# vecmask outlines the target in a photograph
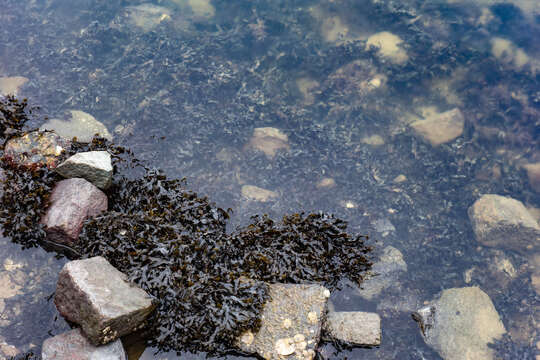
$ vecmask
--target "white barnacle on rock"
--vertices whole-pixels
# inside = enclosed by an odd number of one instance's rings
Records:
[[[296,347],[292,338],[282,338],[277,340],[275,344],[275,348],[276,352],[280,355],[285,356],[293,354],[296,350]]]

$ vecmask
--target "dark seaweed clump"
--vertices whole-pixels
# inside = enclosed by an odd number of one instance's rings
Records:
[[[71,258],[84,258],[101,255],[156,299],[157,307],[148,329],[150,343],[164,350],[184,350],[223,353],[234,349],[234,341],[243,330],[258,328],[260,311],[268,297],[266,283],[280,282],[291,283],[318,282],[334,290],[343,276],[359,284],[371,264],[365,235],[352,236],[346,232],[347,223],[326,213],[295,214],[286,216],[280,221],[275,221],[266,216],[254,216],[250,224],[231,233],[225,231],[230,212],[219,208],[206,198],[186,189],[184,180],[168,179],[161,171],[146,168],[126,149],[113,145],[102,139],[95,139],[91,144],[74,143],[74,147],[67,153],[93,149],[108,149],[115,158],[115,173],[113,185],[108,191],[109,211],[85,224],[77,246],[65,253]],[[39,220],[45,208],[48,195],[58,177],[46,168],[32,170],[14,169],[3,164],[7,185],[2,196],[0,219],[5,234],[26,247],[46,242]],[[0,100],[3,116],[0,120],[13,136],[22,133],[23,126],[12,127],[5,119],[18,112],[19,122],[25,123],[30,115],[25,109],[28,104],[17,102],[13,97]],[[122,173],[134,167],[143,175]],[[2,131],[2,138],[6,141],[8,131]]]

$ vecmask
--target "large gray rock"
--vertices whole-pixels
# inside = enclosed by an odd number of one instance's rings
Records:
[[[40,129],[45,130],[51,130],[63,137],[70,140],[75,136],[79,142],[90,142],[96,133],[109,140],[112,140],[112,136],[104,124],[97,120],[91,115],[85,112],[77,110],[70,110],[65,120],[57,119],[52,119],[42,125]]]
[[[440,354],[444,360],[486,360],[493,359],[493,352],[488,344],[501,337],[506,331],[489,296],[477,287],[466,287],[464,288],[454,288],[443,291],[438,299],[434,301],[428,306],[417,311],[413,316],[419,323],[425,341]]]
[[[72,261],[66,264],[59,275],[54,301],[60,314],[70,321],[78,324],[82,327],[82,331],[92,344],[99,345],[108,343],[120,337],[140,329],[145,326],[145,321],[155,307],[150,296],[143,290],[128,281],[125,275],[116,269],[102,257],[98,256],[89,259]]]
[[[261,318],[262,323],[258,332],[254,334],[250,331],[244,333],[237,342],[237,346],[246,353],[256,353],[266,359],[280,359],[284,357],[288,359],[313,359],[315,355],[315,350],[319,342],[322,323],[325,314],[330,291],[320,285],[269,284],[270,299],[265,305]]]
[[[69,141],[52,132],[34,131],[21,136],[12,138],[7,141],[4,150],[4,159],[10,163],[18,166],[22,166],[28,168],[33,168],[45,166],[52,168],[56,167],[58,159],[64,150],[68,149],[70,145]]]
[[[505,248],[525,253],[534,250],[540,249],[540,228],[537,222],[521,202],[512,198],[491,194],[486,194],[479,199],[468,209],[468,214],[477,240],[485,246]]]
[[[330,311],[327,316],[324,326],[325,330],[332,338],[346,342],[354,345],[369,346],[376,346],[381,344],[381,320],[379,315],[375,313],[363,312],[340,312]]]
[[[96,216],[102,212],[107,210],[108,202],[106,195],[94,185],[84,179],[78,178],[74,178],[59,181],[53,190],[50,199],[50,205],[41,221],[45,225],[45,229],[50,240],[62,244],[70,244],[76,241],[82,228],[84,222],[87,218]]]
[[[88,152],[83,152],[75,154],[59,165],[57,166],[56,171],[65,178],[83,178],[94,184],[96,186],[102,189],[106,189],[111,185],[113,170],[110,154],[106,151],[92,151]]]
[[[89,342],[87,338],[82,335],[80,329],[75,329],[45,340],[42,347],[42,360],[128,360],[120,339],[108,344],[96,347]]]
[[[423,138],[434,146],[449,142],[460,136],[463,132],[465,120],[463,115],[459,109],[457,108],[445,112],[432,115],[425,119],[417,121],[411,124],[411,127]]]

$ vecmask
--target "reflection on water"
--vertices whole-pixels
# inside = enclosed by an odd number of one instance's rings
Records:
[[[339,310],[374,310],[383,316],[383,336],[381,348],[335,352],[329,344],[322,347],[322,354],[330,358],[387,359],[393,358],[438,359],[438,355],[425,345],[410,313],[443,289],[478,285],[490,296],[511,338],[499,350],[509,360],[520,354],[533,354],[538,340],[538,255],[484,247],[476,241],[466,210],[483,194],[494,193],[519,199],[539,220],[540,106],[539,6],[535,0],[491,1],[406,1],[340,0],[254,1],[196,0],[130,1],[3,0],[0,24],[0,90],[18,91],[51,118],[61,118],[67,110],[83,110],[105,125],[118,142],[130,146],[137,155],[175,177],[186,177],[189,184],[222,207],[234,209],[234,225],[245,224],[251,215],[267,213],[274,217],[301,210],[325,210],[349,221],[352,231],[371,234],[381,250],[390,245],[400,252],[406,265],[379,294],[367,299],[354,286],[332,296],[332,305]],[[67,329],[50,300],[58,272],[64,262],[39,249],[23,250],[3,239],[0,286],[10,284],[0,299],[0,350],[8,355],[12,345],[22,352]],[[174,358],[147,349],[140,359]],[[31,323],[39,315],[39,325]]]

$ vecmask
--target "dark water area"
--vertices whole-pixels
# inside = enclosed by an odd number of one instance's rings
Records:
[[[381,347],[337,350],[330,344],[320,346],[323,359],[440,359],[439,355],[425,344],[411,313],[444,289],[477,285],[490,296],[509,335],[494,345],[499,359],[534,359],[540,318],[539,296],[531,280],[535,255],[485,247],[476,240],[466,211],[483,194],[498,194],[519,200],[540,219],[540,190],[525,168],[540,161],[540,5],[528,0],[505,2],[488,1],[260,0],[168,0],[148,2],[132,0],[0,0],[0,77],[22,76],[28,79],[18,92],[39,108],[38,127],[49,118],[62,118],[69,109],[89,113],[106,126],[116,143],[131,148],[138,157],[173,178],[186,178],[188,186],[224,209],[233,209],[230,230],[249,223],[252,215],[266,214],[275,219],[296,212],[325,211],[349,222],[349,232],[370,235],[378,257],[388,245],[400,250],[407,269],[379,294],[366,300],[352,284],[331,295],[331,307],[346,311],[376,311],[381,315],[383,333]],[[17,284],[13,294],[0,296],[0,359],[13,346],[22,352],[39,350],[44,339],[70,329],[51,302],[58,273],[66,260],[37,248],[25,250],[3,237],[0,242],[0,275]],[[426,140],[411,126],[416,122],[458,108],[465,120],[463,130],[447,141]],[[141,359],[203,359],[203,355],[156,354],[132,339],[130,360],[143,351]],[[512,276],[497,275],[491,267],[495,256],[510,262]],[[256,128],[274,128],[261,137],[257,138]]]

